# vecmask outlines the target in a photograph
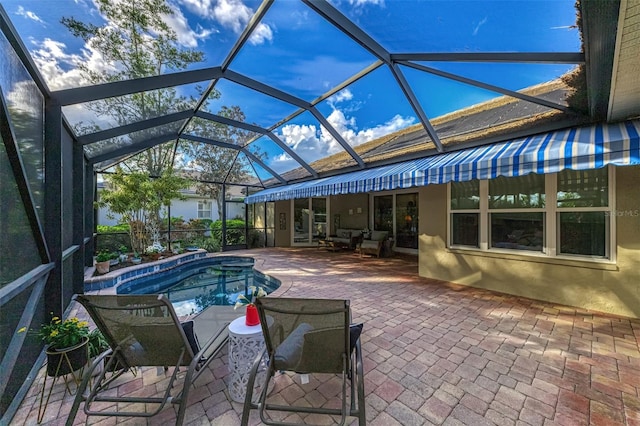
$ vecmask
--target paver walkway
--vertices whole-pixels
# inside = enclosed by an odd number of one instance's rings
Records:
[[[351,299],[354,321],[365,323],[362,339],[365,369],[366,411],[369,425],[640,425],[640,321],[486,291],[418,277],[416,258],[375,259],[344,252],[333,253],[314,249],[270,249],[241,253],[255,255],[257,269],[282,279],[282,296],[344,298]],[[225,382],[227,374],[226,358],[225,354],[211,363],[210,373],[198,382],[192,392],[185,425],[238,425],[242,406],[229,400]],[[152,393],[164,378],[153,369],[120,386],[117,392]],[[57,392],[46,413],[44,425],[63,424],[72,399]],[[12,424],[36,424],[38,385],[37,380]],[[305,397],[297,378],[283,376],[274,392],[289,401]],[[331,382],[311,382],[316,388],[307,397],[309,401],[331,404],[337,390]],[[176,414],[170,406],[147,423],[168,425]],[[88,424],[116,425],[116,419],[91,417]],[[118,419],[119,424],[146,424],[141,419]],[[81,413],[75,422],[82,425],[86,419]],[[252,415],[252,424],[259,424],[258,416]]]

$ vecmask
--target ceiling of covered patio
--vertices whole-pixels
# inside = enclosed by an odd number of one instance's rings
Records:
[[[202,59],[178,70],[162,66],[158,75],[129,79],[122,72],[107,82],[92,84],[78,71],[82,63],[95,72],[121,66],[97,55],[90,42],[74,39],[59,22],[67,16],[99,26],[110,24],[91,1],[56,1],[55,12],[45,10],[47,6],[9,0],[2,4],[48,86],[52,98],[61,104],[71,131],[84,147],[86,158],[101,172],[159,146],[171,153],[161,166],[197,172],[202,166],[193,155],[204,146],[213,146],[230,159],[216,177],[216,183],[249,184],[261,189],[377,167],[588,123],[620,120],[638,116],[640,81],[632,71],[638,67],[638,56],[626,54],[633,45],[639,14],[625,2],[611,1],[504,2],[500,1],[367,2],[308,0],[297,1],[232,1],[202,2],[175,0],[168,2],[174,12],[165,19],[177,35],[176,46],[204,52]],[[170,92],[182,101],[125,117],[96,113],[100,106],[123,102],[136,96],[161,97]],[[585,82],[576,89],[585,97],[582,103],[572,95],[580,78]],[[121,0],[122,7],[135,7],[135,2]]]

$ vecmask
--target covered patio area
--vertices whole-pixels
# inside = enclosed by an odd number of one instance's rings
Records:
[[[283,285],[275,294],[286,297],[346,298],[351,300],[354,322],[365,322],[362,338],[364,360],[367,420],[369,425],[490,425],[599,425],[640,424],[640,321],[418,277],[417,257],[405,256],[379,259],[307,248],[275,248],[236,252],[256,258],[256,269],[280,279]],[[228,374],[226,354],[224,350],[222,355],[210,364],[210,374],[204,374],[192,392],[185,424],[237,425],[240,421],[242,405],[229,400],[226,382]],[[340,389],[333,381],[313,381],[302,386],[298,377],[282,376],[275,391],[286,401],[296,401],[306,394],[310,404],[331,404]],[[154,370],[145,371],[132,381],[118,384],[117,392],[150,395],[165,378]],[[13,420],[14,425],[36,425],[41,377],[35,382]],[[43,425],[63,425],[73,398],[67,395],[63,400],[61,391],[52,396]],[[168,424],[175,416],[174,408],[168,407],[148,424]],[[88,424],[115,424],[117,419],[92,417]],[[119,424],[139,424],[140,420],[121,419]],[[75,424],[83,424],[86,420],[80,413]],[[260,424],[254,411],[250,424]]]

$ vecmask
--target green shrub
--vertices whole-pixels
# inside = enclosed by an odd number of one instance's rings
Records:
[[[264,230],[252,229],[248,231],[247,244],[248,248],[260,248],[265,247],[265,235]]]
[[[226,226],[227,238],[226,245],[238,245],[245,244],[246,239],[245,236],[245,220],[237,219],[226,220]],[[216,240],[220,241],[220,245],[222,246],[222,220],[216,220],[211,225],[211,237]]]
[[[97,232],[100,233],[119,233],[123,232],[128,233],[129,231],[129,225],[127,224],[120,224],[116,225],[97,225]]]

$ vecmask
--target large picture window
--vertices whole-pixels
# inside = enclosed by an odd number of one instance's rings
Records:
[[[524,250],[543,251],[544,235],[545,179],[544,175],[531,174],[526,176],[508,178],[500,177],[489,181],[489,191],[488,203],[490,227],[490,248],[505,248],[517,250]]]
[[[581,171],[567,170],[551,175],[532,174],[518,177],[500,177],[486,181],[452,182],[449,186],[449,246],[463,248],[468,247],[482,250],[536,252],[550,256],[576,256],[600,259],[611,259],[611,237],[612,203],[610,185],[610,169]]]

